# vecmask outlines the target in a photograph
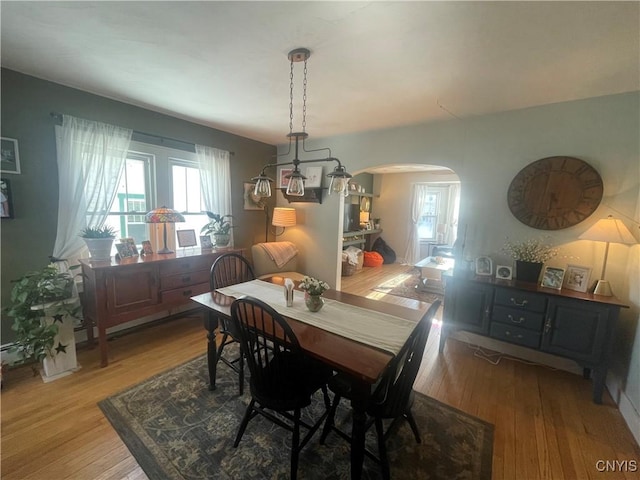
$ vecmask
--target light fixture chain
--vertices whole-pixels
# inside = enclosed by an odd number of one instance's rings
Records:
[[[303,110],[302,131],[306,133],[306,111],[307,89],[307,57],[306,56],[304,62],[303,93]]]
[[[289,125],[290,129],[290,135],[293,131],[293,100],[294,78],[294,65],[293,58],[291,59],[290,72],[290,102],[289,106],[290,112],[290,121]]]

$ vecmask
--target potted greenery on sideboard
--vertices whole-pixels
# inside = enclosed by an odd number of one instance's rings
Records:
[[[90,261],[92,262],[111,261],[111,250],[113,242],[115,238],[115,230],[109,226],[104,226],[100,227],[85,227],[80,233],[88,248],[91,257]]]
[[[207,216],[211,219],[201,230],[201,235],[212,235],[214,238],[216,247],[224,247],[228,245],[230,241],[230,233],[232,226],[230,220],[233,215],[222,215],[206,211]]]

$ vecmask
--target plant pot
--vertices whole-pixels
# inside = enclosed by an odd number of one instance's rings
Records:
[[[214,234],[215,246],[218,247],[224,247],[228,245],[230,241],[230,234]]]
[[[323,307],[324,303],[323,298],[319,295],[311,295],[305,292],[305,304],[309,311],[313,312],[317,312]]]
[[[98,262],[111,261],[111,250],[114,239],[112,238],[83,238],[89,250],[91,262]]]
[[[538,283],[539,278],[543,267],[543,263],[528,262],[522,261],[516,261],[516,272],[515,276],[516,280],[531,283]]]

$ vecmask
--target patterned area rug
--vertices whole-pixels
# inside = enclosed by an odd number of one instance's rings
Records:
[[[443,300],[443,291],[441,282],[429,279],[426,284],[422,284],[417,270],[413,270],[398,275],[386,282],[373,288],[373,290],[387,294],[418,300],[428,303],[432,303],[436,300]],[[416,288],[419,284],[421,288]]]
[[[249,399],[248,395],[238,396],[237,375],[223,364],[219,363],[217,389],[208,392],[206,358],[202,356],[99,402],[99,406],[150,479],[273,479],[288,478],[290,465],[290,433],[259,416],[251,420],[237,450],[232,447],[237,429]],[[422,444],[416,444],[408,425],[404,424],[387,440],[392,477],[400,479],[491,479],[493,426],[425,396],[417,394],[413,409],[422,437]],[[330,434],[324,446],[318,443],[319,431],[301,452],[298,478],[303,479],[349,479],[349,449],[347,444],[334,433]],[[381,479],[378,466],[369,459],[365,459],[363,479]],[[351,424],[346,401],[341,403],[337,423],[344,431]],[[320,415],[323,409],[321,394],[317,393],[312,406],[306,409],[312,416]],[[368,448],[377,453],[374,429],[370,428],[367,440]]]

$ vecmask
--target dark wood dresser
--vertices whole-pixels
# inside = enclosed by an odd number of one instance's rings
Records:
[[[570,359],[583,366],[585,377],[591,376],[593,380],[593,401],[600,404],[605,383],[614,332],[620,309],[629,307],[615,297],[608,297],[564,289],[555,290],[524,282],[499,280],[494,278],[460,275],[446,277],[443,322],[439,350],[443,351],[449,333],[454,330],[463,330]]]
[[[84,289],[82,300],[83,311],[89,343],[94,342],[93,325],[97,327],[102,367],[108,365],[107,329],[136,319],[160,312],[170,312],[173,308],[192,303],[190,297],[209,291],[209,271],[216,258],[225,253],[238,253],[243,254],[243,250],[231,249],[221,249],[209,251],[179,252],[171,254],[156,254],[122,259],[118,261],[90,263],[88,259],[81,260]]]

